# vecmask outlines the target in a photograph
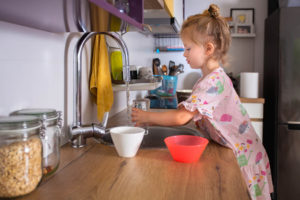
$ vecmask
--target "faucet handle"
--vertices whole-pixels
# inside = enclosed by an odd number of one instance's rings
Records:
[[[103,116],[103,117],[101,125],[104,127],[108,126],[107,125],[109,114],[109,112],[105,112]]]

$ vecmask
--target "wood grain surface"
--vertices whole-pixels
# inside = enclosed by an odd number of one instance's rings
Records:
[[[264,104],[265,103],[265,99],[263,98],[240,98],[240,101],[243,103],[260,103]]]
[[[69,144],[62,147],[62,159],[71,156],[77,150],[81,151],[78,155],[64,162],[56,174],[44,182],[32,193],[20,199],[92,199],[146,199],[204,199],[248,199],[247,189],[243,179],[238,165],[232,151],[213,142],[210,142],[199,162],[186,164],[173,161],[173,160],[167,149],[140,149],[136,157],[132,158],[124,158],[118,157],[114,147],[96,143],[90,139],[89,148],[82,152],[81,149],[72,149]]]

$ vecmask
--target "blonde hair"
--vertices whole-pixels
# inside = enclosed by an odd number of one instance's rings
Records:
[[[181,30],[181,35],[188,33],[190,36],[191,40],[197,44],[205,44],[208,42],[212,42],[215,46],[215,51],[213,55],[213,58],[220,61],[224,66],[227,62],[227,54],[231,42],[231,38],[229,26],[225,19],[220,16],[220,10],[218,6],[214,4],[211,4],[208,9],[201,14],[197,14],[189,17],[183,24]]]

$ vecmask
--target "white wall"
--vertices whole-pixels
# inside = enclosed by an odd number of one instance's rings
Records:
[[[54,107],[60,110],[64,109],[63,106],[64,88],[60,86],[64,80],[64,66],[62,61],[64,60],[64,36],[60,34],[45,33],[42,31],[33,30],[19,26],[3,22],[0,22],[0,41],[1,45],[0,50],[0,84],[1,98],[0,115],[6,115],[13,110],[32,105],[39,107],[45,106]],[[52,53],[56,51],[56,55]]]
[[[0,105],[0,115],[7,115],[11,112],[19,109],[28,108],[52,108],[63,112],[64,118],[64,130],[67,130],[67,126],[72,124],[72,116],[73,62],[73,53],[74,45],[81,34],[75,33],[66,34],[60,33],[51,33],[4,22],[0,21],[0,41],[1,45],[0,50],[0,92],[1,96]],[[90,113],[84,116],[84,120],[91,118],[95,112],[91,112],[93,105],[88,108],[85,106],[90,99],[85,97],[83,100],[83,113]],[[85,69],[82,82],[86,82],[87,72]],[[88,53],[88,45],[83,52],[84,54]],[[83,62],[84,70],[88,60]]]

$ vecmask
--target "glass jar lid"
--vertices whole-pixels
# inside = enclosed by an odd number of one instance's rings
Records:
[[[16,111],[10,114],[11,115],[25,115],[36,116],[42,120],[53,120],[58,118],[58,114],[56,110],[55,109],[51,109],[45,108],[46,109],[40,108],[34,108],[32,109],[24,109]]]
[[[18,136],[22,136],[26,135],[26,136],[37,133],[36,132],[37,129],[38,131],[42,124],[40,119],[38,117],[34,116],[29,116],[20,115],[16,116],[0,117],[0,138],[3,137],[12,136],[10,137]]]

